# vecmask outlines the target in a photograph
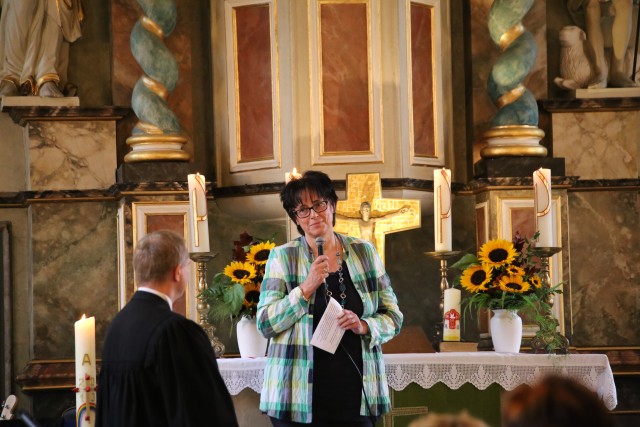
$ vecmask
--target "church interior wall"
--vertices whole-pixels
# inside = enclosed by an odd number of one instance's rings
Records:
[[[21,127],[4,111],[0,116],[0,220],[11,223],[13,335],[13,372],[16,377],[33,361],[73,358],[73,323],[84,313],[97,317],[97,355],[101,350],[106,328],[119,307],[118,210],[137,197],[147,200],[188,200],[182,182],[159,183],[173,189],[170,196],[147,190],[144,183],[118,188],[115,172],[127,150],[121,130],[123,121],[33,122]],[[571,293],[565,296],[565,312],[575,347],[609,349],[640,349],[640,310],[638,252],[640,205],[638,186],[640,123],[639,111],[552,114],[544,143],[556,157],[567,158],[567,175],[590,181],[582,187],[567,190],[562,220],[570,259],[563,273],[571,280]],[[244,231],[258,238],[275,237],[277,243],[285,242],[285,214],[263,217],[258,209],[239,215],[225,206],[245,195],[242,186],[231,187],[221,179],[220,145],[227,141],[227,109],[223,1],[178,0],[178,26],[165,41],[180,63],[180,81],[168,100],[189,137],[186,150],[193,156],[188,168],[205,174],[212,185],[208,206],[211,247],[218,255],[208,264],[210,275],[222,270],[231,259],[232,242]],[[446,148],[446,165],[453,169],[457,192],[453,206],[453,248],[467,253],[476,250],[475,206],[490,195],[469,189],[473,163],[478,160],[483,134],[495,110],[486,93],[486,77],[499,52],[487,36],[486,17],[492,0],[472,0],[468,5],[450,1],[451,47],[449,136]],[[70,79],[78,84],[81,107],[130,106],[131,89],[142,73],[130,52],[128,36],[141,11],[134,0],[112,0],[108,2],[84,2],[87,16],[82,39],[71,47]],[[440,266],[423,253],[433,250],[433,217],[429,209],[422,209],[421,228],[386,236],[387,268],[405,315],[405,327],[420,327],[430,338],[438,318]],[[283,164],[294,166],[294,158],[310,158],[310,91],[306,2],[277,2],[292,17],[288,46],[292,56],[280,58],[291,80],[284,108],[290,109],[285,133],[291,140],[289,151],[283,152]],[[525,83],[539,100],[564,96],[550,83],[557,72],[557,32],[570,18],[559,3],[536,0],[524,23],[534,34],[539,46],[538,63]],[[342,198],[346,171],[381,172],[388,178],[411,178],[402,170],[398,142],[401,108],[398,95],[399,73],[390,59],[383,63],[384,139],[390,151],[382,164],[344,165],[334,171]],[[21,407],[44,419],[52,419],[76,399],[68,389],[23,393],[16,381],[13,391],[19,394]],[[397,10],[382,0],[390,19],[381,27],[386,58],[397,58]],[[618,396],[637,400],[637,367],[634,376],[625,376]],[[220,324],[217,333],[230,353],[237,353],[237,344],[228,324]],[[462,338],[477,341],[478,324],[466,322]],[[418,178],[428,185],[431,167],[420,169]],[[433,191],[426,185],[420,191],[429,207]],[[277,189],[256,196],[277,200]],[[605,180],[611,188],[594,187],[596,181]],[[383,195],[404,189],[385,189]],[[591,145],[575,149],[588,140]]]

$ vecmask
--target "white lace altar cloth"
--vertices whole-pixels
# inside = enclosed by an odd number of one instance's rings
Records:
[[[439,382],[444,384],[451,389],[457,389],[468,382],[482,391],[492,384],[499,384],[504,390],[511,390],[523,383],[532,384],[547,374],[556,374],[573,378],[598,394],[608,409],[614,409],[617,404],[617,396],[612,372],[606,355],[594,354],[560,355],[496,353],[492,352],[391,354],[384,356],[388,386],[394,390],[401,391],[413,382],[426,389]],[[235,396],[245,388],[249,388],[260,394],[263,378],[263,374],[266,358],[244,359],[224,359],[218,359],[218,365],[223,379],[230,393]]]

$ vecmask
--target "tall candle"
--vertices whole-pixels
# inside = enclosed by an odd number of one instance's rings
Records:
[[[435,251],[452,251],[451,221],[451,170],[443,168],[434,171],[434,221]]]
[[[551,173],[550,169],[541,168],[533,172],[534,194],[534,207],[536,218],[536,229],[540,232],[537,242],[537,247],[550,247],[554,246],[553,241],[553,220],[551,206],[552,201],[551,190]]]
[[[94,426],[95,420],[96,390],[96,372],[95,339],[95,317],[86,318],[84,314],[81,319],[75,323],[74,327],[75,333],[75,362],[76,384],[76,423],[77,427],[90,427]]]
[[[206,189],[206,181],[204,175],[198,174],[188,174],[189,202],[189,217],[188,221],[189,235],[189,251],[193,253],[196,252],[210,252],[207,210]]]
[[[460,341],[460,330],[461,308],[461,290],[453,288],[449,288],[444,291],[443,340],[446,341]]]

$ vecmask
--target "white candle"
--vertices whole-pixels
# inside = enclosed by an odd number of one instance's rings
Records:
[[[443,168],[434,171],[434,221],[435,251],[452,251],[451,220],[451,170]]]
[[[75,323],[74,327],[75,333],[75,356],[76,390],[76,418],[78,427],[90,427],[94,426],[95,421],[96,388],[96,367],[95,344],[95,317],[86,318],[84,314],[81,319]]]
[[[550,169],[541,168],[533,172],[534,194],[534,207],[536,218],[536,230],[540,232],[536,245],[539,247],[553,247],[553,219],[551,205],[552,201],[551,190],[551,173]]]
[[[198,174],[188,174],[189,202],[189,217],[188,221],[189,235],[189,251],[193,253],[198,252],[210,252],[206,191],[206,181],[204,175]]]
[[[287,230],[286,228],[287,237],[287,241],[292,240],[300,236],[299,232],[298,232],[296,224],[292,221],[288,215],[286,216]],[[301,178],[301,174],[298,173],[295,166],[291,172],[285,173],[285,185],[287,184],[292,180]]]
[[[292,179],[297,179],[301,178],[301,176],[297,171],[295,167],[294,167],[292,171],[293,172],[286,172],[285,175],[285,185],[289,183]]]
[[[443,341],[460,341],[460,330],[461,308],[461,290],[453,288],[449,288],[444,290],[444,298],[443,337]]]

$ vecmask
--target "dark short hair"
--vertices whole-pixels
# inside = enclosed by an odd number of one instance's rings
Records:
[[[159,283],[166,279],[173,269],[189,259],[189,254],[183,238],[172,232],[167,230],[162,230],[147,234],[139,240],[134,251],[133,260],[134,274],[138,285]]]
[[[334,186],[328,175],[322,172],[310,170],[305,172],[301,178],[291,180],[284,187],[280,194],[280,199],[286,212],[295,224],[296,220],[295,208],[302,203],[302,195],[305,193],[314,193],[320,198],[328,201],[334,209],[334,215],[332,219],[332,224],[335,225],[335,209],[338,199]],[[297,224],[297,229],[300,234],[304,235],[303,229]]]
[[[572,425],[586,427],[608,427],[613,425],[612,421],[605,406],[597,394],[572,378],[555,375],[549,375],[532,387],[524,384],[503,396],[502,409],[502,427],[562,427]]]

